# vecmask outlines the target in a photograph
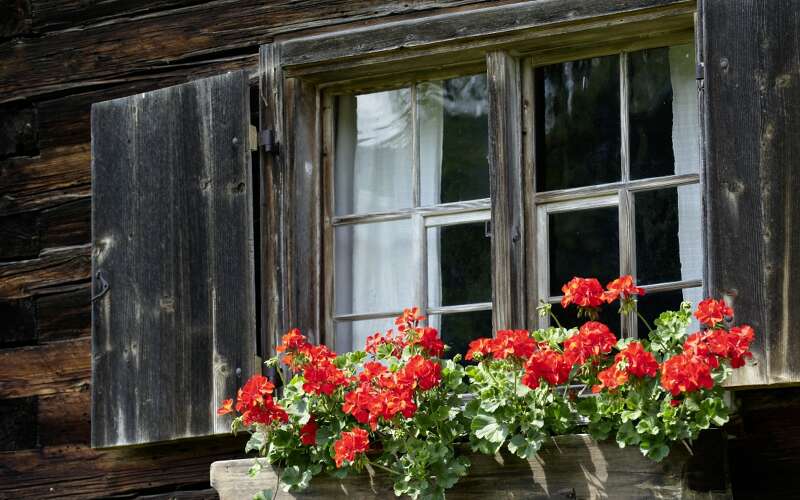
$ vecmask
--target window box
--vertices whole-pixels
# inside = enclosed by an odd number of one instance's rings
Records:
[[[702,491],[712,497],[716,494],[724,495],[724,449],[721,431],[707,431],[693,447],[693,454],[685,447],[676,446],[662,462],[657,463],[641,455],[637,447],[619,448],[614,441],[597,442],[587,435],[582,434],[558,436],[543,445],[535,459],[526,461],[502,451],[493,457],[464,450],[472,464],[468,475],[460,480],[447,494],[447,498],[602,498],[690,498]],[[250,458],[215,462],[211,466],[211,484],[223,500],[249,499],[259,492],[276,487],[276,472],[268,465],[254,478],[246,474],[254,460]],[[323,474],[313,479],[308,489],[302,492],[279,493],[277,498],[394,498],[391,481],[377,471],[374,477],[362,475],[339,480]]]

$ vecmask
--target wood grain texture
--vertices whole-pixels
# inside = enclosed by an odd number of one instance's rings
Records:
[[[228,424],[213,411],[222,399],[234,394],[239,384],[261,369],[256,365],[254,255],[250,153],[247,143],[249,120],[248,75],[242,71],[99,104],[93,107],[93,207],[94,271],[103,271],[112,289],[93,306],[93,369],[92,444],[99,447],[159,441],[228,432]]]
[[[41,499],[79,499],[121,497],[127,498],[179,489],[207,489],[209,465],[216,460],[223,460],[240,456],[245,440],[228,437],[209,440],[180,441],[164,445],[106,450],[95,450],[86,445],[50,446],[24,451],[0,453],[0,499],[34,498]]]
[[[704,5],[705,111],[707,162],[706,183],[708,232],[709,288],[713,295],[725,297],[735,309],[737,322],[750,323],[758,331],[753,350],[757,364],[734,372],[733,386],[800,382],[800,344],[794,326],[800,318],[800,294],[794,285],[800,277],[800,189],[800,175],[795,167],[800,153],[800,64],[800,11],[796,2],[788,0],[775,2],[706,0]]]
[[[495,51],[487,54],[487,68],[489,107],[489,146],[490,182],[492,205],[492,284],[494,324],[495,330],[504,329],[524,328],[526,320],[525,294],[526,290],[525,251],[526,245],[523,204],[524,189],[522,165],[522,110],[520,62],[507,52]]]
[[[0,350],[0,399],[26,397],[78,391],[84,390],[89,384],[91,377],[91,343],[89,338],[50,343],[42,345]]]
[[[0,158],[16,156],[32,156],[38,153],[38,136],[37,109],[32,104],[22,101],[0,106]]]
[[[90,259],[91,245],[80,245],[76,246],[52,249],[45,251],[37,258],[23,261],[0,264],[0,299],[12,299],[28,297],[33,295],[49,293],[53,288],[83,281],[89,278],[91,263]]]
[[[536,458],[526,461],[504,453],[494,457],[478,454],[469,454],[471,465],[468,476],[461,479],[447,494],[447,499],[496,498],[691,498],[699,493],[691,490],[686,479],[692,471],[701,471],[704,465],[692,462],[688,453],[683,447],[675,447],[669,457],[659,464],[644,458],[637,448],[620,449],[612,442],[596,443],[584,434],[558,437],[545,444]],[[323,475],[313,479],[309,488],[305,492],[288,494],[281,492],[277,498],[342,498],[369,499],[393,497],[392,482],[384,473],[371,478],[364,473],[340,481]],[[254,479],[248,479],[247,470],[252,464],[252,459],[213,463],[211,469],[211,484],[218,491],[221,500],[251,498],[256,492],[273,487],[276,482],[276,471],[267,467]],[[722,461],[721,448],[716,448],[717,454],[711,458]],[[706,491],[707,498],[724,492]]]

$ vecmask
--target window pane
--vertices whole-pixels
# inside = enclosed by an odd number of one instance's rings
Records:
[[[655,319],[662,313],[666,311],[676,311],[684,300],[689,300],[694,308],[702,298],[702,287],[696,287],[687,289],[662,292],[650,293],[638,298],[638,310],[650,324],[655,329]],[[638,334],[639,338],[646,338],[649,330],[640,319],[638,326]],[[696,319],[692,316],[692,321],[688,328],[688,333],[692,333],[698,330],[700,326]]]
[[[335,309],[337,314],[362,313],[390,311],[398,311],[413,305],[414,272],[412,268],[411,225],[410,219],[396,221],[335,227],[335,252],[334,282],[335,288]]]
[[[544,191],[613,182],[620,180],[621,170],[620,161],[621,139],[619,57],[615,55],[550,65],[537,69],[537,91],[535,107],[537,128],[537,191]]]
[[[421,197],[423,206],[489,197],[488,155],[488,106],[486,80],[486,75],[474,75],[426,83],[419,85],[420,157]]]
[[[476,338],[492,336],[492,310],[474,312],[440,315],[429,315],[428,320],[429,325],[438,329],[443,340],[450,348],[444,356],[451,358],[456,354],[466,355],[469,343]]]
[[[585,317],[577,318],[577,306],[571,305],[566,309],[559,304],[553,304],[552,311],[562,326],[568,328],[579,327],[590,319]],[[621,324],[618,304],[612,304],[602,308],[597,320],[607,325],[618,338],[621,336]],[[551,317],[550,322],[551,326],[557,326]]]
[[[412,206],[412,137],[410,89],[397,90],[354,96],[338,97],[335,154],[335,213],[339,215],[393,210]]]
[[[617,207],[606,207],[559,213],[550,213],[549,218],[549,256],[550,290],[551,297],[562,295],[561,287],[575,276],[598,278],[603,286],[619,275],[619,232]]]
[[[699,183],[673,188],[635,193],[635,219],[637,280],[639,284],[649,284],[701,278],[703,265],[700,190]]]
[[[336,321],[335,328],[335,351],[338,353],[350,352],[354,350],[364,350],[367,337],[377,332],[383,333],[394,327],[392,316],[385,318],[355,321]]]
[[[699,168],[699,139],[700,135],[697,102],[697,86],[695,76],[695,58],[693,45],[684,45],[674,47],[643,50],[629,54],[629,81],[630,159],[631,177],[635,179],[698,172]]]
[[[469,303],[491,302],[491,255],[490,238],[486,236],[485,223],[473,223],[429,228],[427,244],[428,258],[428,298],[430,306],[471,304]]]

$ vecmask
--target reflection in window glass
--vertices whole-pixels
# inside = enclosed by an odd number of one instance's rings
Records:
[[[473,75],[441,81],[427,82],[419,85],[419,132],[421,199],[422,205],[430,205],[489,197],[488,155],[488,106],[486,75]]]
[[[603,286],[619,275],[619,232],[617,207],[605,207],[558,213],[550,213],[549,218],[549,256],[550,296],[558,296],[562,294],[561,287],[575,276],[598,278]]]
[[[412,207],[412,118],[409,88],[354,96],[341,96],[337,101],[334,189],[335,213],[339,215],[393,210]]]
[[[692,44],[672,47],[651,49],[630,53],[628,66],[629,78],[630,162],[631,178],[637,179],[677,174],[696,173],[699,169],[699,139],[700,135],[698,115],[694,49]]]
[[[445,353],[445,357],[451,358],[456,354],[466,355],[469,343],[476,338],[492,336],[492,310],[441,315],[429,315],[427,324],[438,329],[443,340],[450,350]]]
[[[427,245],[428,255],[428,284],[429,304],[434,307],[485,302],[491,302],[491,257],[490,238],[486,236],[484,222],[429,228]]]
[[[701,279],[703,262],[702,253],[701,205],[699,184],[694,184],[681,187],[635,193],[636,274],[638,283],[647,284],[695,279]]]
[[[702,287],[697,287],[688,289],[660,292],[648,293],[643,296],[638,298],[638,310],[641,314],[654,329],[656,325],[654,322],[658,315],[666,311],[675,311],[679,309],[681,302],[688,301],[692,303],[693,309],[702,299]],[[639,319],[638,332],[639,338],[646,338],[648,333],[648,327]],[[692,321],[688,328],[688,333],[692,333],[699,330],[700,326],[696,319],[692,315]]]
[[[412,271],[411,223],[410,219],[395,221],[343,226],[336,227],[334,232],[335,248],[334,281],[336,314],[363,313],[390,311],[398,311],[413,304],[413,280],[408,278]]]
[[[615,55],[562,63],[538,68],[536,72],[537,78],[535,111],[537,126],[537,160],[536,164],[537,180],[537,192],[591,185],[619,181],[621,174],[621,164],[620,160],[621,140],[619,57]]]

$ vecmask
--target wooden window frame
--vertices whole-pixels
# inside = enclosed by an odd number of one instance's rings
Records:
[[[291,326],[303,329],[311,339],[332,345],[333,321],[331,257],[333,217],[330,179],[333,157],[327,145],[332,144],[333,96],[343,92],[361,93],[395,88],[423,80],[440,79],[487,71],[489,102],[489,140],[492,236],[492,296],[494,329],[538,326],[537,306],[536,252],[525,249],[536,244],[525,235],[536,235],[536,197],[524,191],[533,184],[535,170],[530,97],[526,93],[526,79],[532,78],[532,59],[537,65],[684,43],[694,40],[697,2],[692,0],[561,0],[557,2],[532,1],[488,7],[470,8],[379,24],[366,23],[348,29],[277,40],[262,47],[260,60],[261,100],[261,128],[272,130],[279,146],[276,153],[261,155],[264,178],[262,189],[262,296],[271,298],[262,304],[263,341],[271,355],[281,333]]]

